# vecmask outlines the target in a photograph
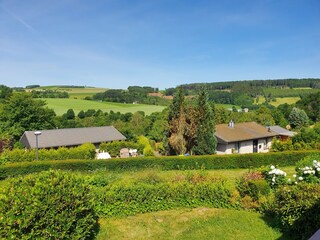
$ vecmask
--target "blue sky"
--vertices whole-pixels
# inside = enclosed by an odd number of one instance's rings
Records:
[[[320,0],[154,0],[106,0],[102,1],[74,0],[0,0],[0,84],[11,86],[24,86],[33,84],[48,85],[82,85],[111,88],[126,88],[132,85],[159,87],[161,89],[172,87],[185,83],[261,79],[294,78],[320,78]]]

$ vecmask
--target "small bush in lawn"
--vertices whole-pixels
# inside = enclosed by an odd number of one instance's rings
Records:
[[[241,196],[241,197],[245,197],[246,195],[250,196],[253,200],[258,200],[259,196],[268,194],[270,192],[270,188],[264,177],[261,172],[255,171],[256,172],[251,172],[247,173],[243,176],[237,181],[236,186]]]
[[[297,182],[302,181],[310,183],[319,183],[320,181],[320,161],[314,160],[312,160],[313,156],[311,156],[305,158],[299,162],[297,163],[296,170],[297,174],[295,175],[296,181]]]
[[[271,165],[270,169],[263,171],[265,178],[270,185],[270,186],[274,188],[287,183],[286,177],[287,173],[279,169],[272,165]]]
[[[70,172],[50,171],[18,178],[10,180],[9,185],[2,190],[0,196],[0,238],[7,239],[85,239],[93,237],[97,224],[97,217],[93,209],[93,199],[90,193],[90,186],[83,180],[74,176]]]

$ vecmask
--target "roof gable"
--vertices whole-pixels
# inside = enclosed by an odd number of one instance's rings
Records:
[[[239,123],[233,125],[235,126],[229,128],[228,124],[222,124],[216,125],[216,129],[215,136],[216,136],[219,143],[225,143],[243,141],[262,138],[273,137],[278,135],[277,133],[270,131],[268,131],[268,129],[261,125],[256,123],[257,122],[247,122],[243,123]]]
[[[114,141],[119,140],[123,140],[127,139],[119,131],[112,126],[106,126],[102,127],[76,128],[60,129],[44,130],[40,130],[42,134],[38,136],[38,148],[48,148],[66,146],[73,146],[80,145],[84,143],[97,143]],[[25,131],[21,138],[20,142],[24,144],[28,148],[36,148],[36,137],[33,131]]]

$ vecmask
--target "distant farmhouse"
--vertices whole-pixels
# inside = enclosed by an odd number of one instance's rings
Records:
[[[229,124],[222,124],[216,125],[216,130],[215,135],[218,141],[217,148],[217,154],[245,153],[264,152],[269,152],[271,147],[272,139],[275,137],[282,139],[286,139],[293,136],[295,133],[285,129],[278,126],[265,127],[254,122],[234,123],[230,120]]]
[[[126,137],[120,133],[117,129],[112,126],[106,126],[102,127],[75,128],[60,129],[44,130],[36,131],[42,133],[38,137],[38,148],[48,148],[69,147],[73,147],[78,146],[85,143],[90,143],[94,144],[97,149],[101,142],[108,142],[126,140]],[[27,148],[36,148],[36,138],[35,131],[25,131],[19,141]]]

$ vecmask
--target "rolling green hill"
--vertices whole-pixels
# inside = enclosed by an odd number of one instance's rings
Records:
[[[76,99],[68,98],[70,99],[48,98],[42,98],[47,102],[47,106],[55,111],[57,115],[61,115],[67,112],[68,109],[73,109],[77,115],[79,111],[83,110],[85,111],[89,109],[102,110],[103,112],[107,112],[111,111],[123,113],[131,112],[133,113],[139,111],[144,111],[147,116],[153,112],[157,112],[161,111],[166,107],[162,106],[153,105],[135,104],[111,103],[112,102],[101,102],[85,100]]]

